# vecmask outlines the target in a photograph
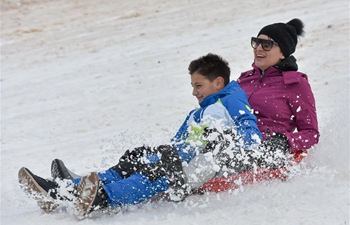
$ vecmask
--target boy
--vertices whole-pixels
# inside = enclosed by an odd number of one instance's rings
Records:
[[[260,143],[261,135],[257,127],[256,117],[252,114],[246,95],[234,80],[230,82],[230,69],[227,62],[219,56],[210,53],[191,62],[189,66],[189,72],[191,76],[192,93],[198,100],[201,108],[192,110],[169,144],[151,148],[145,146],[126,151],[115,166],[103,172],[98,173],[94,172],[84,177],[69,180],[67,174],[63,174],[59,163],[53,165],[53,177],[62,179],[47,180],[35,175],[26,168],[21,168],[19,172],[19,181],[24,191],[36,200],[41,208],[48,212],[54,210],[58,205],[60,201],[72,201],[79,215],[84,216],[95,210],[105,208],[109,206],[116,207],[143,202],[160,193],[167,191],[173,200],[178,201],[182,200],[193,190],[212,178],[219,172],[224,172],[237,167],[234,162],[233,152],[250,151],[256,148]]]

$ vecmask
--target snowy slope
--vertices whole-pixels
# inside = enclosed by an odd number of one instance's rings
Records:
[[[1,6],[1,223],[7,225],[22,224],[108,224],[170,224],[350,224],[349,175],[349,0],[328,0],[282,1],[176,0],[171,1],[153,0],[114,1],[26,0],[21,1],[3,0]],[[306,36],[302,38],[295,54],[301,71],[307,73],[316,98],[321,136],[320,143],[313,149],[293,179],[287,182],[274,181],[244,187],[240,190],[227,193],[194,196],[179,204],[165,202],[148,204],[111,215],[99,215],[80,221],[66,211],[49,214],[42,213],[33,200],[27,198],[18,185],[17,172],[24,165],[42,177],[49,177],[51,160],[60,157],[75,172],[83,174],[93,170],[101,170],[113,165],[124,150],[146,143],[153,145],[166,142],[174,133],[189,110],[197,106],[196,99],[191,96],[191,87],[187,68],[190,61],[210,52],[221,55],[230,62],[233,80],[243,71],[250,69],[253,55],[249,40],[265,25],[276,22],[286,22],[293,18],[299,18],[305,22]]]

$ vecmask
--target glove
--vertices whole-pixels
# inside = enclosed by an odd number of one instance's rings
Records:
[[[120,158],[118,164],[110,168],[114,170],[121,176],[125,179],[134,173],[138,172],[146,165],[142,162],[141,158],[146,155],[151,155],[154,150],[148,147],[143,146],[134,149],[130,151],[130,150],[125,151],[125,152]]]
[[[283,153],[287,153],[290,148],[290,146],[287,138],[284,134],[280,133],[274,133],[272,136],[264,141],[263,140],[262,146],[265,147],[266,150],[275,152],[275,151],[279,150],[283,152]]]
[[[231,140],[234,140],[235,136],[232,132],[231,130],[225,131],[222,133],[217,130],[218,129],[212,128],[205,128],[204,131],[205,131],[203,134],[203,140],[207,141],[207,143],[205,147],[202,151],[202,153],[212,152],[216,149],[218,148],[219,149],[219,153],[221,152],[230,146],[230,140],[227,139],[228,134],[229,135]]]

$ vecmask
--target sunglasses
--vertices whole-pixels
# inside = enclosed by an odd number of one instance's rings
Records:
[[[261,44],[261,45],[263,49],[263,50],[268,51],[272,49],[273,45],[279,46],[280,45],[276,42],[272,40],[261,39],[253,37],[251,39],[251,44],[252,48],[256,49],[260,44]]]

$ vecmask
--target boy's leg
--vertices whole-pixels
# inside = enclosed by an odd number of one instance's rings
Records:
[[[103,186],[104,189],[108,196],[108,202],[110,206],[119,207],[125,205],[130,205],[137,204],[149,199],[155,195],[162,192],[166,191],[170,186],[168,180],[164,177],[159,178],[152,183],[149,178],[145,175],[138,173],[136,173],[127,178],[114,183],[110,183]]]
[[[141,147],[138,147],[130,151],[130,150],[125,151],[125,153],[120,158],[118,164],[117,164],[109,169],[111,169],[117,172],[123,179],[127,178],[133,174],[136,173],[140,172],[140,171],[143,167],[149,163],[150,162],[146,162],[145,157],[153,155],[157,155],[158,151],[159,152],[158,148],[152,148],[144,146]]]
[[[158,163],[150,164],[144,167],[148,169],[142,169],[140,173],[135,173],[127,178],[116,180],[110,180],[111,176],[106,176],[102,172],[102,175],[94,172],[87,176],[81,178],[81,179],[77,186],[78,197],[76,203],[76,208],[80,216],[84,216],[97,209],[106,207],[108,204],[112,206],[119,207],[124,205],[137,204],[149,199],[158,193],[166,191],[170,187],[169,180],[164,176],[167,174],[162,164],[159,161]],[[105,179],[106,183],[101,180]],[[78,179],[73,180],[78,182]]]
[[[114,170],[110,169],[103,173],[96,173],[94,172],[87,176],[80,178],[74,179],[73,183],[77,184],[77,188],[78,196],[76,202],[76,208],[79,214],[83,216],[96,209],[106,207],[108,202],[111,206],[119,206],[127,204],[136,204],[151,198],[156,194],[165,191],[171,186],[176,190],[182,189],[187,180],[182,169],[182,163],[177,151],[168,145],[164,145],[157,148],[162,154],[161,159],[157,162],[143,165],[138,174],[134,172],[132,175],[125,179],[120,179],[119,173],[115,172]],[[182,196],[186,196],[186,192],[182,192]]]
[[[156,181],[160,177],[166,177],[169,183],[170,187],[170,199],[173,201],[181,201],[188,196],[190,192],[189,187],[187,182],[187,178],[182,165],[182,161],[177,151],[172,146],[168,145],[162,145],[157,148],[162,154],[160,160],[154,163],[149,164],[141,169],[140,173],[146,175],[150,180],[152,182]]]
[[[79,216],[84,216],[95,210],[104,208],[110,205],[115,207],[119,207],[125,205],[136,204],[151,198],[153,196],[158,193],[163,192],[169,188],[169,182],[167,178],[163,177],[163,173],[159,173],[159,178],[152,173],[151,179],[144,174],[136,173],[125,179],[115,180],[114,181],[110,180],[106,183],[101,180],[101,175],[93,171],[90,175],[74,180],[74,182],[79,182],[77,185],[77,192],[78,194],[75,207]],[[107,176],[103,176],[102,179],[106,177]]]
[[[181,200],[185,197],[187,193],[183,191],[186,183],[186,178],[183,173],[181,160],[176,150],[173,149],[172,146],[165,145],[157,147],[162,153],[161,159],[158,162],[145,165],[140,171],[139,173],[135,173],[125,179],[114,182],[109,182],[102,185],[108,196],[108,203],[113,206],[119,206],[131,204],[136,204],[149,199],[158,193],[166,191],[171,187],[176,191],[179,191],[175,194],[182,193],[181,197],[174,200]]]
[[[112,169],[108,169],[108,170],[101,172],[98,173],[98,175],[101,180],[104,184],[111,183],[118,181],[122,179],[123,179],[116,171]]]

